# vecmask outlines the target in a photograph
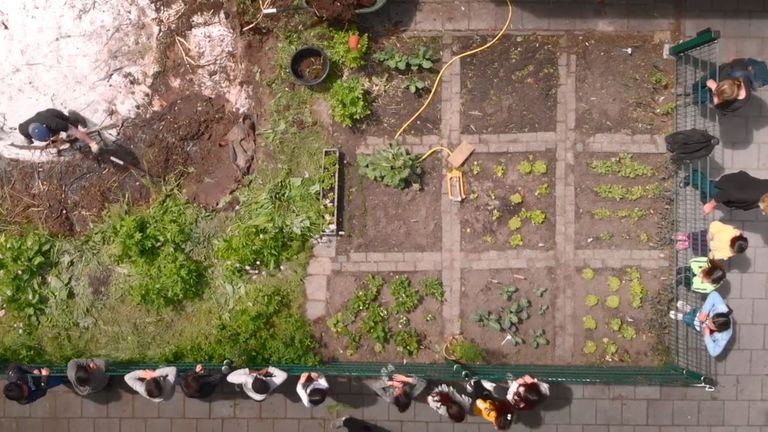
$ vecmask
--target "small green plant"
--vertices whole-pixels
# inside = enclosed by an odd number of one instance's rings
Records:
[[[635,327],[630,325],[625,324],[621,327],[620,332],[621,336],[625,339],[627,340],[631,340],[635,339],[637,335]]]
[[[469,199],[474,201],[478,199],[479,197],[479,196],[478,192],[473,191],[469,196]]]
[[[548,310],[550,309],[550,306],[545,304],[543,304],[539,306],[538,312],[540,316],[541,316],[545,315]]]
[[[621,286],[622,282],[621,279],[615,276],[609,276],[607,282],[609,289],[611,292],[615,292],[619,290]]]
[[[515,294],[519,291],[519,287],[512,285],[508,285],[510,286],[505,286],[501,288],[500,293],[501,297],[506,301],[511,301],[511,300]]]
[[[494,166],[494,172],[497,177],[504,177],[506,173],[506,168],[505,166],[501,161],[498,165]]]
[[[520,247],[524,245],[524,240],[522,235],[518,233],[519,234],[514,234],[510,237],[509,242],[510,246],[514,248]]]
[[[585,280],[590,281],[594,279],[596,275],[594,269],[588,267],[581,270],[581,277]]]
[[[413,312],[421,303],[423,299],[422,293],[418,290],[412,287],[410,279],[406,276],[398,276],[390,283],[390,291],[394,299],[394,304],[391,308],[391,311],[396,314],[405,314]]]
[[[472,342],[465,340],[460,340],[452,343],[449,348],[455,357],[457,361],[468,364],[476,364],[484,362],[486,358],[486,355],[483,349],[478,345]]]
[[[590,163],[590,167],[592,171],[599,175],[618,175],[622,177],[632,178],[641,177],[649,177],[653,176],[657,173],[654,168],[646,164],[636,161],[633,155],[625,153],[621,153],[618,157],[605,160],[595,160]]]
[[[482,237],[482,240],[484,243],[491,244],[495,242],[495,239],[493,235],[487,234]]]
[[[592,354],[596,352],[597,350],[597,344],[592,340],[586,340],[583,348],[583,352],[586,354]]]
[[[636,222],[644,218],[648,215],[648,210],[639,208],[629,209],[621,209],[612,211],[606,208],[601,207],[592,211],[593,217],[598,220],[611,219],[629,220],[633,222]]]
[[[391,335],[389,325],[389,313],[384,307],[378,304],[372,304],[367,311],[367,315],[362,319],[361,328],[363,333],[379,344],[384,345],[389,342]]]
[[[491,212],[491,218],[494,222],[498,220],[502,217],[502,215],[501,211],[497,208],[493,208]]]
[[[653,86],[658,87],[665,89],[669,87],[671,83],[671,79],[667,75],[661,71],[654,69],[651,74],[650,81]]]
[[[422,280],[420,282],[426,296],[431,297],[441,303],[444,303],[446,299],[445,296],[445,291],[443,283],[440,278],[428,278]]]
[[[517,169],[521,174],[526,175],[531,174],[533,171],[533,163],[529,160],[523,160],[517,165]]]
[[[550,187],[549,183],[545,183],[539,186],[538,186],[535,192],[535,196],[540,197],[544,197],[550,194]]]
[[[523,203],[524,199],[522,194],[520,193],[515,193],[509,196],[511,197],[509,198],[510,202],[514,205],[518,205]]]
[[[421,336],[414,330],[399,330],[394,333],[393,338],[396,349],[400,352],[410,357],[417,356],[421,348]]]
[[[347,127],[351,127],[353,123],[366,117],[370,112],[366,90],[366,82],[361,78],[354,77],[337,81],[333,84],[329,94],[331,110],[331,113],[335,120]]]
[[[364,33],[361,37],[359,33],[354,27],[346,30],[341,30],[331,29],[332,38],[331,42],[327,45],[328,53],[331,59],[341,65],[351,68],[357,68],[365,64],[365,58],[368,48],[368,35]],[[351,48],[349,43],[350,37],[358,36],[359,40],[356,49]]]
[[[543,175],[547,173],[548,171],[548,166],[546,162],[546,161],[541,160],[537,160],[533,163],[532,170],[535,175]]]
[[[423,91],[427,88],[427,84],[422,80],[415,77],[409,77],[404,80],[403,87],[413,94],[415,94]]]
[[[611,295],[606,297],[604,303],[606,307],[613,309],[618,308],[620,304],[620,297],[616,295]]]
[[[606,231],[605,231],[599,234],[599,236],[600,240],[605,241],[609,241],[613,239],[614,238],[614,234],[610,232]]]
[[[587,315],[583,317],[583,325],[586,330],[595,330],[597,327],[597,322],[593,316],[591,315]]]
[[[620,318],[612,318],[607,322],[607,327],[612,330],[618,332],[621,328],[622,326],[622,322]]]
[[[511,231],[515,231],[521,228],[522,226],[522,220],[518,217],[512,217],[508,222],[508,227]]]
[[[595,187],[593,189],[599,197],[619,201],[623,200],[634,201],[644,198],[656,198],[661,197],[665,192],[657,182],[649,185],[626,187],[621,185],[611,184],[602,184]]]
[[[425,313],[427,314],[424,314],[424,321],[427,322],[432,322],[436,320],[436,318],[433,314],[429,313]]]
[[[390,142],[388,146],[370,155],[366,155],[362,154],[358,156],[358,163],[360,173],[372,180],[381,182],[388,186],[398,189],[403,189],[412,185],[419,186],[421,178],[423,172],[419,160],[419,156],[410,154],[408,150],[394,142]]]
[[[611,357],[618,353],[618,345],[614,342],[607,338],[602,338],[603,344],[603,350],[606,355],[610,357]]]
[[[471,166],[470,168],[471,172],[473,175],[477,175],[481,173],[482,172],[482,168],[481,164],[477,161],[474,161]]]
[[[420,69],[427,70],[431,70],[434,65],[435,57],[431,49],[424,47],[419,47],[415,55],[411,56],[408,60],[410,66],[413,71]]]
[[[541,298],[545,295],[548,290],[548,288],[543,288],[537,288],[534,290],[534,294],[538,297]]]
[[[647,244],[651,242],[651,237],[647,232],[643,231],[638,234],[638,240],[643,244]]]
[[[672,101],[671,101],[664,104],[659,107],[659,112],[661,115],[668,116],[673,115],[676,110],[676,102]]]
[[[411,56],[399,52],[393,47],[389,47],[384,50],[374,54],[372,59],[382,62],[389,67],[401,71],[405,71],[409,69],[415,71],[420,69],[431,70],[434,65],[434,56],[430,48],[422,47],[419,48],[415,55]]]
[[[540,225],[545,222],[547,217],[546,213],[542,210],[536,210],[528,211],[524,209],[519,213],[519,217],[523,219],[527,219],[531,221],[535,225]]]
[[[595,295],[590,294],[589,296],[588,294],[585,300],[585,304],[590,307],[596,306],[599,302],[599,298]]]
[[[634,309],[638,309],[642,307],[644,299],[647,294],[647,290],[639,279],[632,279],[630,282],[630,304]]]
[[[495,201],[497,197],[496,191],[492,190],[488,193],[490,199]]]
[[[549,345],[549,341],[546,337],[544,329],[537,329],[532,331],[533,337],[530,343],[536,349],[542,346]]]
[[[398,328],[402,329],[407,328],[409,327],[411,323],[409,318],[405,316],[400,316],[397,322]]]

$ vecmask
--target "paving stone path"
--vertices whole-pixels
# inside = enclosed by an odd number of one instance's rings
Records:
[[[699,388],[673,388],[654,386],[571,386],[556,395],[544,412],[526,416],[512,430],[575,432],[768,432],[768,340],[764,334],[768,323],[768,222],[758,211],[718,214],[744,229],[751,242],[746,255],[730,263],[728,301],[736,313],[735,344],[725,358],[714,363],[718,387],[713,393]],[[405,143],[418,153],[442,142],[452,147],[463,141],[475,144],[478,152],[526,152],[550,149],[556,150],[557,246],[554,251],[461,252],[457,207],[443,196],[442,204],[442,249],[423,253],[373,253],[362,251],[337,256],[334,240],[317,246],[307,277],[309,316],[324,315],[328,273],[332,272],[433,270],[442,272],[451,300],[444,309],[445,319],[457,316],[461,269],[521,268],[532,264],[551,266],[556,261],[569,266],[615,267],[631,263],[647,268],[667,266],[668,259],[653,251],[576,250],[574,239],[575,196],[570,168],[575,152],[664,151],[660,136],[597,135],[581,143],[574,140],[575,98],[575,58],[564,55],[559,58],[560,86],[558,93],[557,128],[555,132],[505,135],[462,135],[459,131],[460,63],[449,72],[441,92],[442,123],[439,136],[406,137]],[[326,430],[335,414],[325,408],[308,410],[296,402],[295,379],[284,384],[280,392],[259,405],[226,385],[209,402],[186,399],[180,391],[171,401],[157,405],[133,394],[117,379],[113,388],[90,399],[81,399],[65,388],[54,389],[47,397],[27,407],[0,399],[0,432],[70,431],[161,432],[309,432]],[[648,31],[678,29],[689,36],[708,26],[722,31],[720,61],[740,56],[768,58],[768,1],[716,1],[712,0],[575,2],[557,1],[518,2],[511,31],[556,33],[568,30]],[[389,0],[386,19],[405,22],[414,33],[441,34],[446,45],[458,34],[491,33],[506,19],[506,2],[497,0]],[[440,419],[426,404],[417,403],[404,415],[374,396],[354,380],[333,378],[331,385],[341,413],[365,418],[393,432],[476,432],[493,429],[475,417],[457,426]],[[768,179],[768,91],[762,89],[744,111],[720,120],[722,145],[712,154],[721,172],[743,170]],[[384,144],[384,137],[369,137],[360,152],[370,152]],[[557,356],[567,356],[568,346],[559,344]],[[557,304],[559,310],[568,310],[568,304]],[[447,326],[446,334],[457,330]]]

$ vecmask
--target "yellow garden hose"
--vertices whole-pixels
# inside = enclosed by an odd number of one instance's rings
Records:
[[[450,157],[452,153],[449,149],[448,149],[444,147],[434,147],[428,151],[420,158],[418,162],[422,162],[424,160],[433,153],[439,150],[445,151]]]
[[[511,22],[513,11],[512,0],[507,0],[508,6],[508,16],[506,22],[500,32],[489,42],[481,47],[468,51],[454,57],[442,67],[436,79],[429,96],[421,108],[400,128],[394,138],[396,139],[401,136],[404,131],[425,110],[431,101],[438,87],[444,73],[453,62],[461,58],[484,50],[494,44],[501,38],[508,28]],[[431,151],[422,156],[422,160],[432,153]]]

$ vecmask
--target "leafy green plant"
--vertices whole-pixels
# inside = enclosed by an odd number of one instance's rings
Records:
[[[618,308],[620,304],[620,297],[616,295],[611,295],[606,297],[604,303],[606,307],[613,309]]]
[[[522,220],[518,217],[512,217],[508,222],[508,227],[511,231],[515,231],[521,228],[522,226]]]
[[[515,193],[510,196],[510,202],[514,205],[518,205],[523,203],[524,199],[522,194],[520,193]]]
[[[398,314],[411,313],[420,305],[423,299],[423,296],[420,291],[412,287],[410,279],[406,276],[400,276],[396,277],[390,284],[390,291],[394,299],[394,304],[391,308],[393,313]]]
[[[410,92],[414,94],[421,92],[427,88],[427,84],[422,80],[415,77],[409,77],[405,79],[402,87],[406,89]]]
[[[434,67],[435,57],[431,49],[424,47],[419,47],[417,51],[413,56],[409,57],[408,62],[412,70],[415,71],[419,69],[430,70]]]
[[[368,35],[364,34],[360,35],[356,28],[353,27],[345,30],[330,29],[332,36],[332,40],[327,46],[327,50],[329,55],[332,60],[344,66],[351,68],[357,68],[365,64],[365,56],[368,50]],[[359,40],[356,49],[351,48],[349,41],[351,36],[358,36]]]
[[[470,341],[463,340],[455,341],[449,347],[457,361],[467,364],[476,364],[484,362],[486,358],[486,355],[483,349],[478,345]]]
[[[661,115],[668,116],[673,115],[676,110],[676,103],[677,102],[671,101],[660,106],[658,111]]]
[[[481,164],[477,161],[474,161],[471,166],[470,168],[473,175],[477,175],[481,173],[482,169],[482,168]]]
[[[627,340],[633,340],[637,336],[635,327],[630,325],[625,324],[620,328],[620,333],[623,338]]]
[[[550,341],[546,337],[544,329],[537,329],[532,331],[533,337],[530,343],[535,348],[540,348],[538,347],[549,345]]]
[[[400,352],[410,357],[417,356],[421,348],[421,336],[414,330],[399,330],[394,333],[393,338],[396,349]]]
[[[506,173],[506,168],[505,166],[501,161],[498,165],[494,166],[494,172],[497,177],[504,177]]]
[[[436,320],[436,318],[433,314],[429,313],[425,313],[424,316],[424,321],[427,322],[431,322]]]
[[[629,209],[621,209],[612,211],[606,208],[601,207],[592,211],[592,214],[595,219],[600,220],[612,218],[614,219],[629,220],[636,222],[644,218],[648,215],[648,210],[639,208]]]
[[[398,189],[403,189],[411,185],[419,186],[421,176],[423,172],[419,160],[419,156],[410,154],[405,148],[394,142],[390,142],[388,146],[370,155],[366,155],[362,154],[358,156],[358,163],[360,173],[372,180],[381,182],[388,186]]]
[[[536,160],[533,164],[532,169],[533,173],[537,175],[543,175],[547,173],[548,171],[548,166],[546,162],[547,161],[540,160]]]
[[[542,288],[538,288],[534,289],[534,294],[538,297],[540,298],[544,296],[548,290],[548,288],[540,287]]]
[[[426,296],[431,297],[443,304],[446,300],[445,295],[445,291],[443,283],[440,278],[428,278],[422,280],[420,282]]]
[[[484,243],[491,244],[495,242],[495,239],[493,235],[487,234],[482,237],[482,240]]]
[[[518,233],[519,234],[514,234],[510,237],[509,241],[509,245],[514,248],[520,247],[524,245],[524,240],[522,235]]]
[[[388,47],[384,50],[373,54],[372,58],[377,61],[384,63],[388,67],[402,71],[405,71],[409,66],[408,56],[399,52],[393,47]]]
[[[618,332],[621,328],[622,326],[622,322],[620,318],[612,318],[607,322],[607,327],[612,330]]]
[[[593,189],[600,198],[611,199],[618,201],[624,200],[633,201],[643,198],[657,198],[662,196],[664,191],[658,183],[654,183],[649,185],[626,187],[621,185],[611,184],[602,184],[595,187]]]
[[[519,288],[513,285],[509,285],[501,288],[500,293],[501,297],[506,301],[511,301],[511,300],[515,294],[519,291]]]
[[[599,302],[599,297],[591,294],[586,296],[585,303],[586,305],[591,307],[595,306],[600,303]]]
[[[531,221],[535,225],[540,225],[545,222],[547,217],[546,213],[542,210],[536,210],[528,211],[524,209],[519,213],[519,217],[523,219],[527,219]]]
[[[492,221],[496,221],[500,219],[502,215],[501,211],[497,208],[493,208],[491,212],[491,217]]]
[[[619,290],[621,286],[622,282],[621,279],[615,276],[609,276],[607,282],[609,289],[611,292],[615,292]]]
[[[595,275],[595,271],[591,268],[588,267],[581,270],[581,277],[585,280],[590,281],[594,279],[596,274]]]
[[[361,327],[362,331],[373,340],[378,343],[384,345],[389,341],[391,336],[389,326],[389,314],[385,308],[378,304],[373,304],[368,308],[366,316],[362,319]]]
[[[593,316],[591,315],[587,315],[582,318],[584,327],[587,330],[595,330],[597,327],[597,322]]]
[[[541,316],[545,315],[548,310],[550,309],[550,306],[545,304],[543,304],[539,306],[538,312],[540,316]]]
[[[613,239],[614,238],[614,234],[610,232],[606,231],[605,231],[599,234],[599,236],[600,240],[605,241],[609,241]]]
[[[592,340],[586,340],[583,348],[583,352],[586,354],[592,354],[596,352],[597,350],[597,344]]]
[[[403,329],[409,327],[411,323],[409,318],[405,316],[400,316],[397,321],[397,324],[398,328]]]
[[[353,123],[366,117],[370,112],[366,90],[366,82],[362,78],[355,77],[336,81],[332,86],[329,94],[332,117],[341,124],[347,127],[351,127]]]
[[[603,344],[603,349],[604,353],[608,356],[613,356],[618,353],[618,345],[614,342],[607,338],[602,338]]]
[[[622,177],[632,178],[641,177],[649,177],[653,176],[657,173],[653,167],[635,160],[633,155],[625,153],[621,153],[618,157],[605,160],[595,160],[590,163],[590,167],[593,172],[599,175],[618,175]]]
[[[647,294],[647,290],[639,279],[635,279],[630,281],[630,304],[634,309],[638,309],[642,306],[644,299]]]
[[[549,195],[551,191],[550,192],[550,187],[549,183],[545,183],[543,184],[538,186],[535,192],[535,196],[539,197],[543,197]]]
[[[479,193],[474,191],[470,193],[469,198],[469,199],[474,201],[478,199],[479,197]]]
[[[652,85],[656,87],[660,87],[664,89],[668,88],[671,84],[671,80],[666,74],[661,71],[654,69],[651,75],[650,80]]]
[[[533,171],[533,163],[529,160],[523,160],[517,165],[517,169],[521,174],[526,175],[531,174]]]

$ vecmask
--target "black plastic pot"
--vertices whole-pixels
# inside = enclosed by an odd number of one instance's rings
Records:
[[[329,72],[330,66],[330,60],[326,53],[321,49],[316,47],[309,46],[298,49],[292,58],[290,66],[293,77],[301,84],[309,86],[318,84],[326,78]],[[315,58],[319,59],[320,73],[314,77],[307,77],[300,71],[300,67],[305,60]]]

